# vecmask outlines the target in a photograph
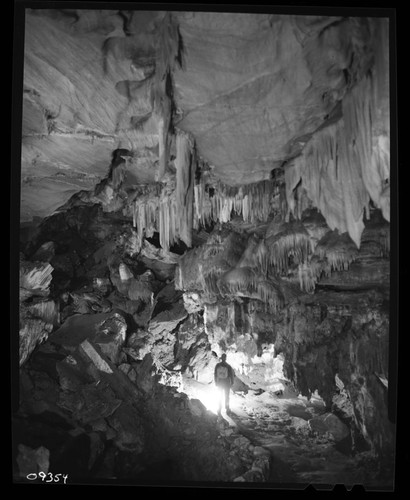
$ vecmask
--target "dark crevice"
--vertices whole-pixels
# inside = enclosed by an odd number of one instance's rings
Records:
[[[145,238],[148,242],[154,246],[159,249],[162,248],[160,242],[160,236],[158,232],[154,232],[153,236],[151,237],[145,237]]]

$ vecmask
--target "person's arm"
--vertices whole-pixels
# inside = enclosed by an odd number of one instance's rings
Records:
[[[235,374],[233,369],[230,365],[230,371],[231,387],[234,384]]]

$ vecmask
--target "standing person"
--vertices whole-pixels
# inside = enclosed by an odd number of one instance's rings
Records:
[[[226,362],[226,354],[224,353],[221,357],[221,361],[216,364],[214,372],[214,378],[215,384],[218,390],[218,415],[222,414],[221,413],[222,405],[223,400],[227,414],[230,414],[231,412],[229,404],[230,390],[234,382],[234,371],[232,367]]]

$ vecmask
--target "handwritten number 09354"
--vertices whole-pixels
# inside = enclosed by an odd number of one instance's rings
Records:
[[[51,472],[46,473],[41,471],[42,472],[36,473],[31,473],[26,476],[28,480],[34,480],[40,477],[42,481],[48,483],[55,482],[59,482],[60,480],[60,476],[62,476],[62,480],[66,485],[66,479],[67,481],[68,475],[66,474],[61,474],[61,473],[53,475]]]

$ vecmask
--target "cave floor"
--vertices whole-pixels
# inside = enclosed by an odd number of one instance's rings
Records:
[[[252,391],[231,394],[231,412],[230,416],[223,410],[219,422],[220,432],[223,437],[238,434],[245,436],[254,446],[261,446],[270,452],[271,464],[268,482],[273,488],[282,485],[299,488],[312,484],[318,489],[332,489],[337,484],[343,484],[348,490],[356,485],[363,485],[367,488],[383,489],[386,483],[390,489],[388,474],[380,473],[380,467],[373,459],[370,452],[353,453],[350,436],[338,441],[329,433],[319,434],[312,431],[308,421],[314,417],[324,414],[327,410],[321,398],[312,397],[310,400],[297,394],[287,387],[281,396],[270,392]]]

